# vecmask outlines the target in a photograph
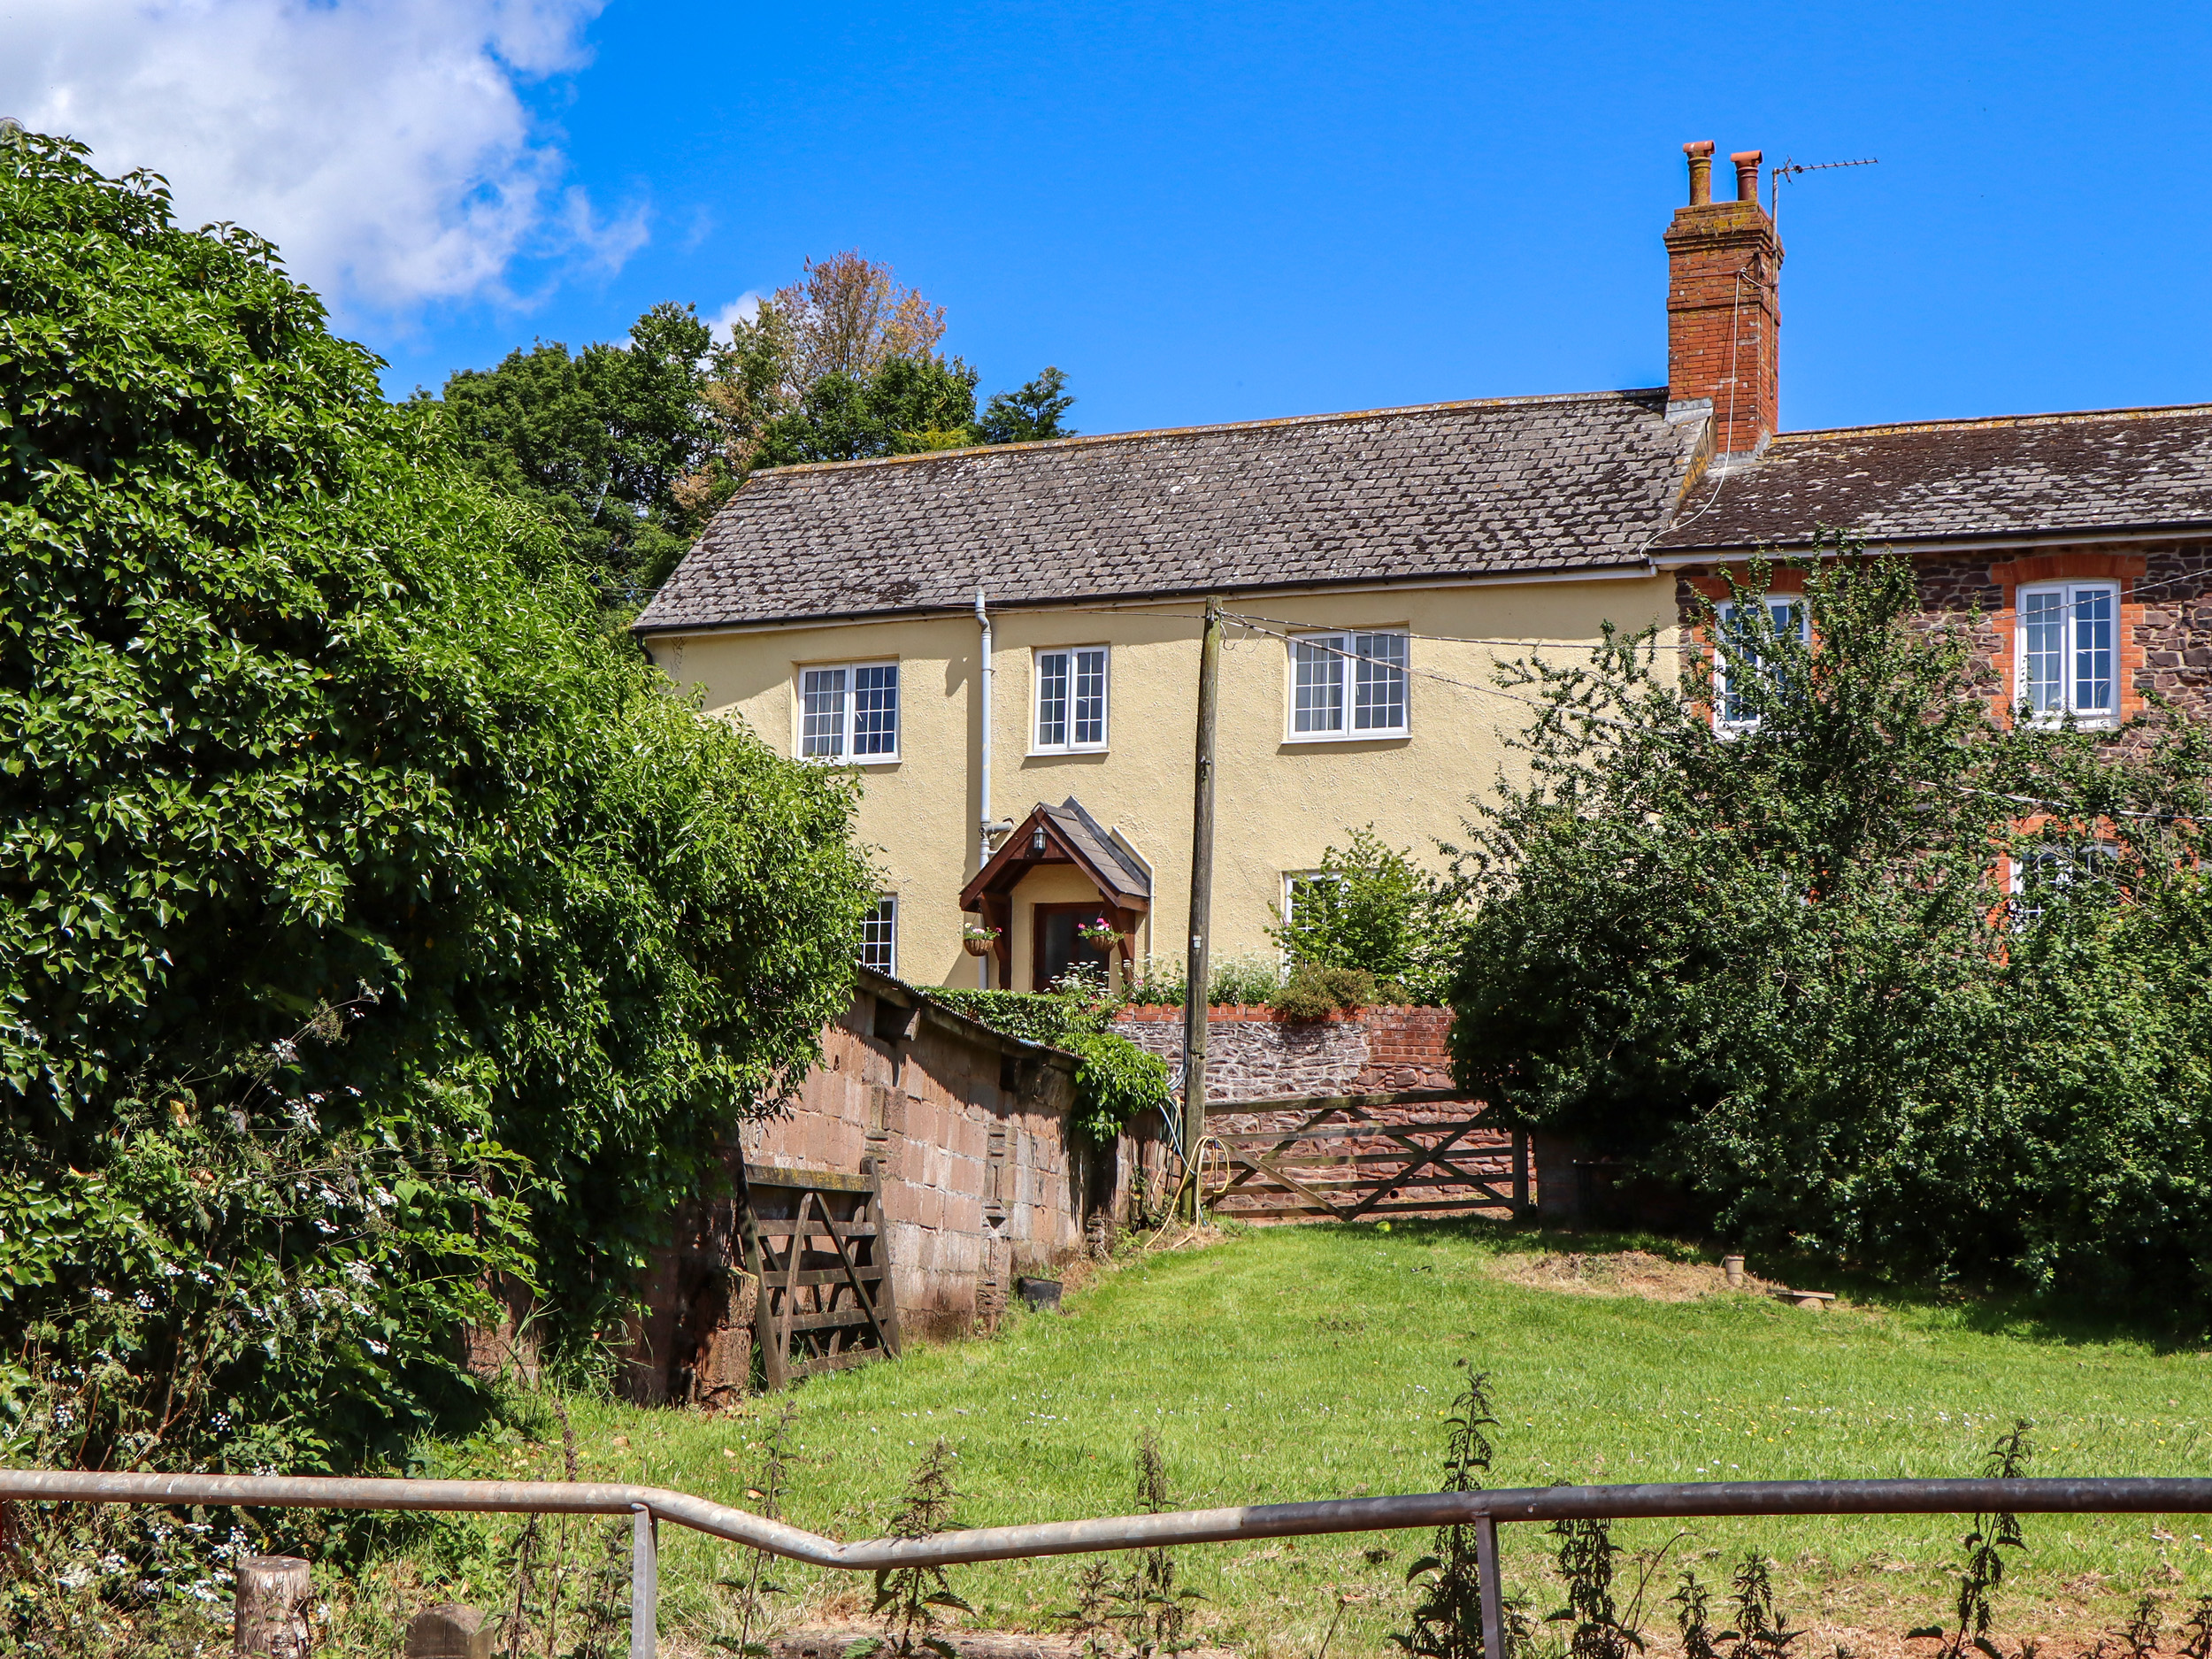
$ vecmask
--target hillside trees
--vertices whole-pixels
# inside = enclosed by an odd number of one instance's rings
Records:
[[[850,460],[975,444],[1028,442],[1069,435],[1064,374],[1051,366],[1018,389],[996,393],[979,414],[976,370],[937,350],[946,329],[945,311],[898,282],[890,267],[850,250],[807,265],[801,280],[779,288],[720,342],[691,306],[664,301],[633,323],[626,342],[590,343],[573,356],[564,344],[541,341],[487,370],[461,370],[448,379],[442,396],[463,457],[481,479],[540,509],[559,526],[574,557],[616,609],[634,609],[664,580],[714,512],[755,466]]]
[[[807,265],[803,278],[763,300],[752,318],[735,326],[710,395],[752,464],[772,465],[856,459],[980,443],[1029,442],[1073,434],[1063,420],[1072,402],[1061,371],[1049,367],[1017,391],[996,393],[979,417],[974,395],[979,375],[961,360],[937,352],[946,326],[943,310],[897,282],[891,268],[849,250]]]
[[[555,1351],[586,1349],[628,1302],[659,1217],[697,1184],[718,1133],[775,1101],[849,993],[851,946],[871,879],[848,840],[849,787],[689,709],[601,624],[594,597],[541,514],[472,480],[435,410],[381,400],[373,357],[326,333],[319,304],[245,231],[179,229],[157,178],[103,178],[72,142],[25,134],[0,150],[0,716],[12,733],[0,787],[0,1437],[109,1466],[335,1469],[398,1450],[468,1394],[452,1337],[496,1269],[539,1286]]]
[[[1519,1122],[1560,1132],[1683,1180],[1733,1236],[1911,1276],[1985,1278],[1997,1271],[2144,1302],[2202,1324],[2212,1309],[2212,1148],[2203,1113],[2212,1043],[2212,893],[2204,873],[2208,756],[2201,727],[2164,723],[2126,738],[1998,722],[1988,716],[1962,628],[1923,626],[1909,564],[1834,547],[1841,556],[1807,574],[1811,642],[1777,632],[1761,604],[1727,655],[1756,725],[1725,735],[1714,730],[1710,664],[1694,656],[1682,686],[1647,639],[1614,638],[1581,667],[1524,664],[1514,682],[1543,709],[1519,744],[1529,770],[1471,824],[1467,872],[1477,902],[1453,986],[1459,1079]]]
[[[587,571],[615,596],[632,604],[664,580],[737,479],[726,459],[727,439],[708,393],[714,378],[711,331],[690,307],[664,302],[637,319],[624,343],[594,342],[572,357],[561,343],[539,342],[527,350],[518,349],[491,370],[463,370],[449,377],[442,392],[460,453],[479,475],[536,508],[556,522]]]

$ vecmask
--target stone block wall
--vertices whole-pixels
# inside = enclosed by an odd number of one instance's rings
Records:
[[[898,982],[864,972],[849,1010],[824,1033],[824,1055],[780,1116],[744,1125],[725,1158],[760,1165],[861,1173],[871,1158],[879,1172],[901,1326],[910,1338],[962,1335],[996,1320],[1018,1274],[1043,1275],[1082,1248],[1088,1198],[1112,1203],[1113,1159],[1093,1156],[1073,1125],[1073,1057],[1016,1040],[920,1000]],[[692,1201],[680,1210],[672,1245],[656,1252],[646,1289],[647,1316],[633,1326],[622,1379],[624,1394],[642,1402],[710,1399],[747,1387],[753,1286],[742,1279],[734,1200],[720,1195]]]

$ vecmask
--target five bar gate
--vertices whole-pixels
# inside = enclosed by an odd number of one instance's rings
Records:
[[[1922,1513],[2212,1513],[2212,1479],[2154,1478],[1745,1482],[1503,1489],[1266,1505],[961,1531],[846,1544],[688,1494],[628,1485],[114,1473],[0,1469],[0,1502],[74,1502],[404,1510],[632,1515],[633,1520],[632,1659],[653,1659],[656,1645],[658,1520],[665,1518],[715,1537],[826,1568],[857,1571],[1294,1536],[1471,1525],[1476,1530],[1487,1659],[1505,1659],[1496,1525],[1563,1519]]]
[[[1531,1187],[1526,1135],[1500,1131],[1475,1114],[1463,1090],[1437,1088],[1363,1094],[1279,1097],[1209,1103],[1209,1136],[1220,1144],[1229,1168],[1225,1185],[1207,1198],[1216,1214],[1247,1220],[1366,1220],[1399,1215],[1502,1210],[1518,1217],[1529,1209]],[[1294,1120],[1277,1126],[1214,1128],[1260,1115]],[[1448,1113],[1409,1110],[1447,1103],[1459,1109]]]
[[[900,1355],[902,1342],[876,1159],[869,1157],[860,1175],[747,1164],[741,1166],[737,1217],[746,1272],[756,1280],[755,1331],[766,1386],[772,1390],[805,1376]]]

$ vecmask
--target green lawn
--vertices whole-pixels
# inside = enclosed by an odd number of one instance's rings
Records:
[[[796,1388],[789,1517],[846,1539],[883,1532],[905,1473],[940,1434],[956,1448],[964,1525],[1118,1514],[1132,1508],[1131,1452],[1144,1427],[1161,1436],[1178,1501],[1194,1507],[1432,1489],[1458,1357],[1489,1371],[1502,1425],[1493,1484],[1967,1475],[2016,1415],[2034,1420],[2035,1473],[2205,1475],[2212,1448],[2212,1367],[2205,1352],[2110,1332],[2067,1331],[1992,1304],[1866,1301],[1816,1315],[1742,1293],[1672,1302],[1576,1294],[1505,1278],[1546,1248],[1596,1248],[1479,1224],[1257,1230],[1104,1272],[1056,1315],[1017,1316],[996,1339],[918,1348],[902,1363],[830,1376]],[[1690,1522],[1643,1620],[1659,1628],[1678,1564],[1689,1560],[1709,1579],[1753,1547],[1778,1561],[1786,1611],[1816,1632],[1800,1652],[1827,1659],[1839,1641],[1863,1655],[1944,1614],[1964,1525],[1947,1517]],[[1402,1571],[1425,1541],[1402,1533],[1184,1550],[1182,1572],[1209,1597],[1202,1618],[1209,1640],[1253,1655],[1314,1655],[1341,1594],[1350,1598],[1332,1654],[1381,1654],[1403,1616]],[[2170,1628],[2212,1582],[2204,1519],[2029,1517],[2028,1549],[2001,1595],[1999,1625],[2016,1632],[2078,1632],[2116,1622],[2145,1590],[2168,1599]],[[638,1479],[743,1504],[773,1400],[725,1416],[640,1410],[580,1398],[571,1402],[587,1477]],[[672,1528],[664,1542],[669,1636],[686,1647],[733,1632],[731,1593],[713,1581],[741,1572],[743,1553]],[[956,1583],[993,1625],[1037,1629],[1066,1605],[1078,1560],[959,1569]],[[456,1522],[442,1541],[442,1568],[490,1600],[496,1554],[512,1525]],[[1544,1534],[1524,1525],[1505,1529],[1506,1571],[1546,1613],[1557,1604]],[[778,1564],[786,1622],[850,1609],[856,1585]],[[441,1472],[557,1473],[558,1445],[524,1440],[478,1448]],[[1638,1522],[1616,1534],[1632,1550],[1665,1544],[1675,1526]]]

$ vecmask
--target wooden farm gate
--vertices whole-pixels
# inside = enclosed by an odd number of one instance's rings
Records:
[[[1346,1222],[1403,1215],[1503,1210],[1516,1217],[1530,1212],[1531,1182],[1526,1135],[1496,1129],[1475,1114],[1475,1104],[1453,1089],[1425,1089],[1359,1095],[1283,1097],[1212,1104],[1208,1110],[1209,1136],[1220,1143],[1228,1165],[1226,1182],[1207,1200],[1215,1214],[1252,1221],[1328,1219]],[[1449,1105],[1456,1111],[1409,1110]]]
[[[766,1386],[775,1390],[799,1378],[901,1355],[902,1346],[878,1167],[871,1157],[861,1174],[743,1164],[738,1216],[747,1273],[756,1280],[755,1332]]]

